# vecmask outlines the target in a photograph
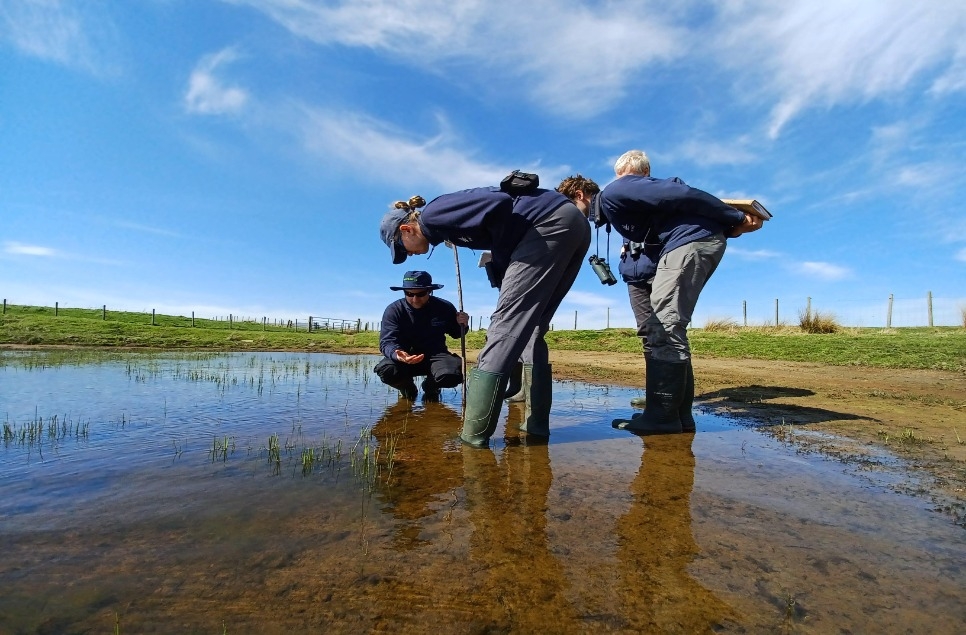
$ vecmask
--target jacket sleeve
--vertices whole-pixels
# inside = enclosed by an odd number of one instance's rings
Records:
[[[402,341],[402,335],[400,331],[400,319],[401,315],[398,306],[398,302],[393,302],[384,311],[381,327],[380,336],[380,350],[384,356],[395,361],[394,352],[400,349],[405,350]]]

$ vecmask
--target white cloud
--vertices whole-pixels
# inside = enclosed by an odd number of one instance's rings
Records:
[[[33,0],[29,1],[13,1],[0,3],[0,41],[6,41],[23,54],[70,67],[83,69],[96,74],[104,73],[110,70],[109,54],[105,51],[114,48],[117,37],[112,20],[94,3],[79,3],[66,0]]]
[[[248,102],[248,93],[241,88],[224,85],[215,75],[216,71],[239,58],[238,53],[232,48],[227,48],[218,52],[204,57],[200,60],[191,74],[184,100],[185,109],[190,113],[214,115],[239,113]]]
[[[57,250],[47,247],[33,245],[29,245],[17,242],[4,242],[4,253],[12,255],[21,255],[41,257],[60,257],[61,255]]]
[[[379,50],[391,58],[438,73],[459,73],[461,78],[483,73],[480,83],[490,87],[495,81],[539,103],[541,108],[570,116],[585,116],[606,110],[618,100],[631,81],[647,81],[637,73],[655,62],[676,59],[687,53],[690,37],[668,12],[655,11],[650,3],[619,1],[593,6],[571,0],[535,0],[524,5],[515,2],[428,0],[346,0],[334,2],[318,0],[225,0],[261,11],[296,35],[319,44],[335,44]]]
[[[447,191],[498,183],[509,172],[509,168],[475,160],[472,154],[458,147],[459,139],[450,132],[445,120],[439,119],[441,132],[428,139],[417,139],[381,121],[355,113],[333,112],[301,106],[291,116],[285,115],[280,119],[291,122],[298,122],[296,133],[308,150],[319,157],[361,169],[372,169],[377,165],[381,180],[390,180],[401,185],[417,183],[438,185]],[[569,172],[567,166],[513,166],[540,173],[542,182],[553,183],[553,177]]]
[[[840,280],[851,276],[851,270],[845,267],[840,266],[824,262],[806,262],[799,263],[798,268],[799,272],[805,275],[831,281]]]
[[[965,262],[966,262],[966,248],[962,248],[954,255],[954,259],[958,261]]]
[[[787,122],[805,109],[848,103],[858,103],[901,92],[928,73],[933,73],[933,90],[944,91],[963,88],[966,67],[962,34],[966,29],[966,4],[950,2],[909,3],[905,0],[841,0],[835,3],[794,0],[778,3],[767,0],[721,2],[722,11],[717,29],[717,45],[722,59],[745,77],[742,82],[752,88],[744,92],[777,96],[778,102],[772,110],[769,134],[775,138]]]
[[[758,261],[763,260],[778,258],[781,254],[777,252],[762,249],[756,250],[747,250],[740,247],[733,246],[733,241],[729,241],[727,249],[728,257],[737,257],[744,260]]]

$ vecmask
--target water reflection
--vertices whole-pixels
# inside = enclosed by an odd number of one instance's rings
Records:
[[[694,434],[644,436],[640,470],[630,485],[631,507],[616,521],[615,532],[619,538],[617,555],[621,580],[617,592],[626,617],[634,628],[652,632],[675,632],[694,633],[718,630],[736,618],[735,612],[715,594],[700,584],[689,574],[688,567],[699,552],[693,536],[690,499],[694,483],[695,458],[691,448]]]

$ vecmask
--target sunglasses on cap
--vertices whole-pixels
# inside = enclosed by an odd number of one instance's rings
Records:
[[[425,297],[429,292],[425,290],[417,292],[404,291],[405,297],[421,298]]]

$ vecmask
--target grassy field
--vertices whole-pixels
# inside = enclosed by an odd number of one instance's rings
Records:
[[[126,347],[158,349],[338,351],[378,353],[378,332],[301,331],[255,322],[229,322],[198,319],[176,316],[155,315],[153,326],[151,314],[109,311],[104,320],[101,310],[60,308],[55,317],[53,308],[15,305],[8,305],[4,314],[0,315],[0,345]],[[933,369],[966,372],[966,329],[957,327],[879,328],[847,328],[832,334],[807,334],[796,326],[735,328],[718,330],[693,329],[688,332],[695,357],[747,358],[889,368]],[[560,330],[551,332],[546,339],[553,350],[637,353],[641,346],[633,329],[604,329],[600,330]],[[475,331],[467,336],[467,349],[478,349],[483,345],[485,332]],[[459,351],[459,342],[452,342],[451,350]]]

